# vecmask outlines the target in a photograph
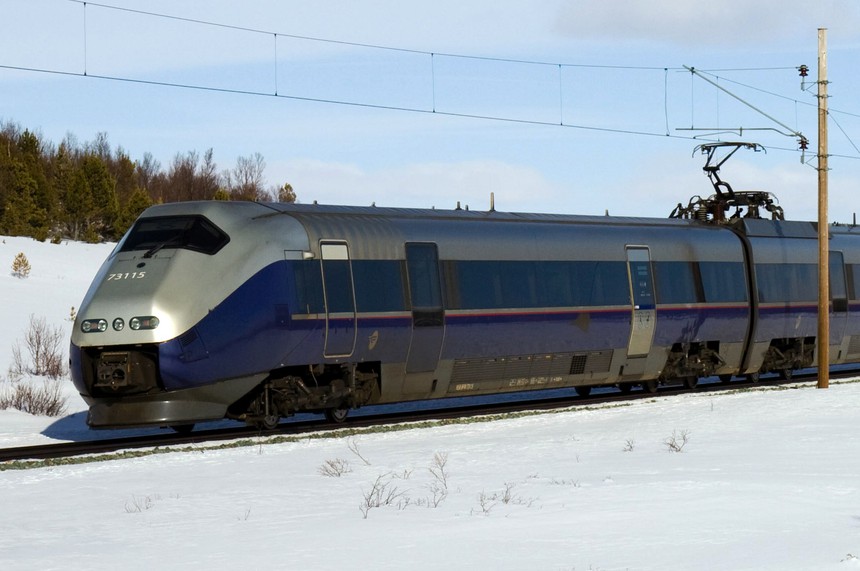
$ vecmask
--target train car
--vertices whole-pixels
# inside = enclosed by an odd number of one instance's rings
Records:
[[[566,387],[585,395],[593,386],[616,385],[625,391],[638,384],[649,391],[668,381],[694,386],[701,376],[753,375],[772,370],[787,372],[808,364],[814,353],[815,298],[809,299],[811,224],[749,219],[721,225],[693,219],[654,219],[444,210],[428,210],[212,201],[158,205],[143,213],[102,266],[78,312],[70,350],[73,381],[90,408],[88,423],[95,428],[145,425],[186,426],[205,420],[232,418],[267,428],[299,411],[323,412],[340,421],[352,407],[423,399]],[[834,309],[845,317],[834,321],[835,362],[860,358],[860,324],[852,318],[855,270],[860,264],[853,228],[845,228],[834,236],[833,274],[845,287],[834,287]]]
[[[750,253],[749,265],[755,283],[756,321],[750,343],[750,361],[747,368],[755,372],[778,372],[784,377],[790,377],[793,370],[811,366],[817,362],[816,352],[818,310],[818,226],[810,222],[746,219],[738,222],[738,231],[748,241]],[[855,226],[832,225],[830,229],[829,275],[830,291],[830,362],[834,364],[857,361],[860,357],[860,316],[857,312],[857,293],[854,286],[855,269],[860,261],[860,230]]]

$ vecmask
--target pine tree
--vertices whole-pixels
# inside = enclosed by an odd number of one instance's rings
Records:
[[[31,270],[31,266],[27,258],[23,252],[19,252],[15,257],[12,264],[12,275],[19,278],[27,278]]]
[[[297,197],[292,185],[288,183],[284,183],[284,185],[277,191],[278,202],[287,203],[295,203]]]
[[[13,159],[10,166],[9,175],[10,187],[8,192],[4,211],[0,223],[0,233],[16,236],[33,236],[43,240],[47,237],[48,227],[48,217],[44,208],[37,204],[35,196],[36,188],[36,182],[29,173],[24,164],[19,159]]]
[[[98,226],[94,230],[99,231],[108,236],[113,233],[113,225],[119,213],[118,201],[116,193],[116,182],[109,172],[103,159],[94,154],[86,154],[80,166],[85,176],[91,193],[94,217],[89,223]]]
[[[93,213],[93,203],[92,196],[87,178],[82,169],[76,167],[70,176],[64,200],[67,230],[73,240],[79,240],[88,227]]]
[[[147,193],[141,188],[136,188],[129,198],[128,202],[123,209],[115,224],[115,230],[118,235],[123,235],[137,218],[144,210],[153,204]]]

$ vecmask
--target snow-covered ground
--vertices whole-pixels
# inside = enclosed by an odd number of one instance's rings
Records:
[[[857,429],[860,383],[834,383],[828,391],[800,385],[796,389],[675,395],[622,406],[573,410],[495,421],[249,446],[224,450],[200,450],[86,464],[0,471],[0,569],[201,569],[205,568],[342,569],[753,570],[860,569],[860,436]],[[76,306],[110,246],[41,243],[8,237],[0,247],[0,299],[4,326],[0,331],[0,375],[5,376],[15,340],[21,338],[31,313],[67,330],[69,307]],[[13,410],[0,411],[0,446],[86,438],[84,404],[73,394],[65,418],[36,418]],[[11,260],[23,250],[34,267],[25,281],[10,276]],[[669,451],[672,439],[681,452]]]

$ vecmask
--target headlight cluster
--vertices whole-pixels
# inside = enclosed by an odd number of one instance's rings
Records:
[[[133,330],[152,330],[158,327],[160,322],[158,318],[154,316],[136,316],[129,319],[129,327]],[[88,319],[81,322],[81,331],[84,333],[98,333],[105,332],[108,328],[108,322],[104,319]],[[120,331],[124,329],[125,323],[122,318],[115,318],[112,323],[112,326],[115,331]]]

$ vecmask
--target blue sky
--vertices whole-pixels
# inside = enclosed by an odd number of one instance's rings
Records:
[[[212,1],[106,0],[102,5],[61,0],[0,0],[0,118],[38,131],[56,143],[71,132],[83,143],[101,131],[138,161],[149,151],[167,168],[175,154],[212,148],[220,169],[232,169],[238,156],[264,155],[269,184],[292,183],[301,202],[448,208],[459,202],[474,209],[487,209],[491,191],[500,210],[663,217],[693,194],[711,194],[692,135],[706,136],[710,131],[685,131],[689,127],[726,130],[743,126],[745,134],[721,133],[719,139],[760,142],[768,153],[739,152],[720,174],[736,188],[774,191],[791,219],[815,219],[817,122],[814,86],[802,92],[796,66],[808,64],[812,82],[817,75],[817,27],[828,27],[829,104],[838,125],[830,122],[830,219],[847,222],[860,206],[860,96],[860,4],[854,0],[807,2],[780,0],[702,2],[677,0],[533,1],[478,0],[396,1]],[[804,166],[795,139],[764,128],[784,129],[684,70],[683,65],[711,71],[720,84],[811,140]],[[232,26],[215,26],[112,9],[108,5]],[[407,111],[320,102],[313,99],[416,109]],[[182,84],[228,91],[168,87],[139,81]],[[494,116],[523,122],[485,120],[460,115]],[[351,44],[371,44],[400,50],[375,49]],[[140,81],[107,80],[92,76],[107,76]],[[26,72],[22,67],[62,73]]]

